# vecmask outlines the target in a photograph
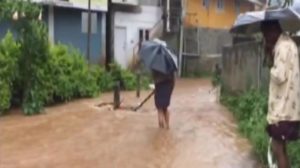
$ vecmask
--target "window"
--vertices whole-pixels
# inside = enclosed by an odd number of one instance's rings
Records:
[[[147,29],[139,29],[139,40],[138,45],[139,43],[139,48],[140,50],[143,41],[147,41],[150,40],[150,31]]]
[[[217,8],[219,11],[223,11],[224,9],[224,2],[225,4],[224,0],[217,0]]]
[[[235,0],[235,7],[237,16],[239,13],[240,15],[241,9],[240,11],[241,5],[241,4],[240,0]]]
[[[209,8],[209,0],[202,0],[202,6],[206,8]]]
[[[141,43],[144,39],[144,32],[141,28],[139,31],[139,40]]]
[[[150,30],[146,29],[140,29],[139,32],[139,40],[142,42],[146,40],[150,40]]]
[[[98,25],[97,13],[91,13],[91,32],[92,34],[96,34],[97,33]],[[82,19],[81,17],[82,21],[81,19],[82,27],[82,33],[88,33],[88,12],[82,12]]]
[[[145,30],[145,40],[150,40],[150,31],[149,30]]]

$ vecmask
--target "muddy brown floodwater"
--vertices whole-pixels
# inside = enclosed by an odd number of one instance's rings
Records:
[[[97,99],[77,101],[54,107],[47,108],[45,114],[31,117],[24,117],[17,111],[13,111],[10,115],[0,118],[0,168],[7,168],[255,168],[260,167],[251,155],[251,147],[247,140],[238,135],[234,119],[226,109],[213,101],[213,96],[208,92],[211,88],[210,82],[203,80],[179,80],[177,84],[172,101],[171,112],[171,129],[167,131],[158,129],[157,118],[152,99],[138,112],[122,110],[112,111],[110,106],[96,107],[97,104],[112,100],[112,94],[107,94]],[[140,100],[135,98],[135,92],[122,93],[123,106],[137,105]],[[149,93],[145,92],[142,97]]]

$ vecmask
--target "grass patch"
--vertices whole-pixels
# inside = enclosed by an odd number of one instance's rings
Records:
[[[222,93],[221,101],[224,105],[228,107],[229,109],[234,115],[238,121],[239,130],[243,136],[247,137],[253,145],[254,151],[259,160],[264,164],[267,165],[267,156],[268,142],[269,138],[265,130],[266,124],[266,119],[268,103],[268,96],[266,92],[258,90],[250,90],[238,96],[233,96],[226,93]],[[292,168],[300,168],[300,142],[289,143],[288,149],[289,157],[291,162]]]

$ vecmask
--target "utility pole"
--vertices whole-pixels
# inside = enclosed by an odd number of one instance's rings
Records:
[[[114,22],[114,12],[112,0],[108,0],[108,10],[106,20],[106,53],[105,66],[107,71],[111,70],[110,69],[110,64],[111,64],[114,57]]]
[[[89,64],[90,62],[90,54],[91,44],[90,46],[91,42],[91,0],[88,0],[88,25],[87,40],[87,58]]]
[[[181,78],[183,74],[182,70],[183,72],[183,57],[184,57],[183,53],[184,37],[184,22],[186,11],[186,5],[187,1],[186,0],[182,0],[181,3],[181,9],[182,13],[181,11],[180,22],[180,30],[179,47],[179,66],[178,64],[179,68],[179,75]],[[208,9],[207,11],[209,11]],[[207,6],[208,8],[208,5]]]

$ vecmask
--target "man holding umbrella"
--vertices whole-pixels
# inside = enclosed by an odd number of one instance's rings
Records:
[[[287,35],[283,33],[278,21],[267,21],[262,23],[262,30],[266,44],[266,50],[273,58],[273,64],[270,71],[270,78],[271,76],[269,91],[269,105],[267,119],[268,122],[267,131],[270,137],[272,137],[272,147],[274,154],[277,159],[279,168],[288,168],[290,167],[287,154],[286,142],[296,140],[299,138],[300,119],[300,80],[299,61],[298,48],[294,41]]]
[[[154,100],[155,98],[155,103],[158,113],[158,117],[159,127],[169,129],[169,126],[170,114],[168,110],[168,106],[170,105],[171,96],[174,88],[175,80],[174,74],[166,74],[168,75],[158,72],[160,71],[153,70],[152,73],[155,84],[155,95]]]
[[[268,124],[266,130],[272,140],[271,147],[279,168],[290,168],[287,152],[287,142],[291,141],[298,140],[300,136],[300,80],[299,55],[297,46],[290,36],[283,31],[300,30],[300,20],[299,16],[300,8],[300,4],[297,4],[292,7],[275,10],[270,10],[259,12],[250,12],[239,16],[232,31],[236,33],[240,32],[249,33],[255,32],[255,30],[260,30],[263,34],[265,42],[265,50],[267,55],[271,58],[270,71],[269,95],[267,121]],[[273,163],[269,162],[270,166],[274,166]]]
[[[158,119],[159,127],[169,129],[170,114],[168,110],[170,103],[172,93],[174,88],[175,80],[175,71],[177,71],[177,58],[168,48],[165,42],[164,42],[157,39],[152,41],[148,41],[143,43],[139,53],[141,60],[144,64],[151,72],[154,80],[155,86],[154,96],[155,101],[155,105],[157,109],[158,113]]]

